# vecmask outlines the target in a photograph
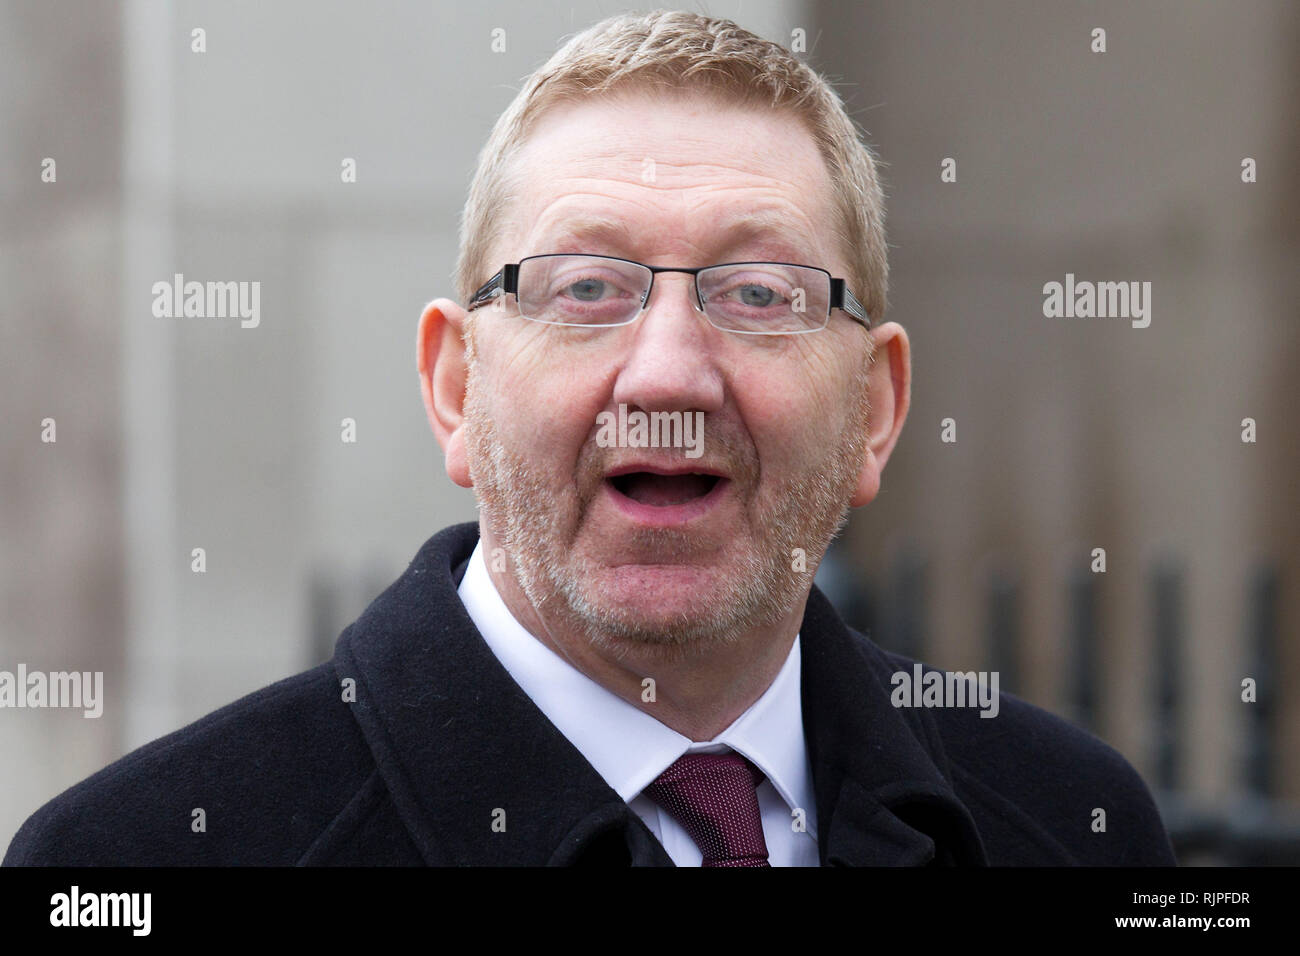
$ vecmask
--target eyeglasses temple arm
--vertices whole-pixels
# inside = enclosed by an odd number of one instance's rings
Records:
[[[518,263],[512,263],[505,266],[482,286],[475,293],[466,307],[466,311],[471,311],[491,302],[500,295],[517,292]]]
[[[832,306],[840,308],[870,331],[871,327],[870,316],[860,302],[847,287],[845,280],[841,279],[832,279]]]

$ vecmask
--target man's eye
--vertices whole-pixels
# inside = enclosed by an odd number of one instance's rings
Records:
[[[754,308],[768,308],[772,306],[781,304],[784,298],[781,292],[770,286],[759,283],[746,283],[733,287],[725,297],[742,306]]]
[[[608,284],[604,279],[588,278],[567,284],[564,289],[571,297],[579,301],[588,302],[599,301],[607,290]]]
[[[593,275],[577,276],[560,276],[551,282],[550,300],[564,299],[584,303],[595,303],[628,295],[625,288],[627,283],[615,277]]]

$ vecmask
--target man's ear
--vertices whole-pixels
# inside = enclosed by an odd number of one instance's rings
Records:
[[[431,428],[444,452],[447,475],[458,485],[468,488],[471,484],[464,443],[463,428],[467,374],[464,337],[466,311],[452,300],[441,298],[428,303],[421,316],[417,336],[417,364],[425,409]]]
[[[910,345],[905,331],[899,324],[890,322],[873,329],[871,333],[875,344],[875,360],[869,373],[868,384],[870,407],[868,447],[858,485],[849,503],[854,507],[860,507],[873,501],[880,488],[881,474],[901,432],[910,403],[911,366],[910,361]]]

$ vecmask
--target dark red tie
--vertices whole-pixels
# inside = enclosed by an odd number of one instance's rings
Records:
[[[682,826],[701,850],[703,867],[770,867],[756,791],[766,775],[740,754],[729,752],[721,754],[687,754],[677,760],[642,792],[652,800]]]

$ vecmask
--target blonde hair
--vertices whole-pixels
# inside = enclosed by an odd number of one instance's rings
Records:
[[[610,17],[577,34],[525,81],[522,89],[498,119],[480,155],[460,224],[460,249],[454,278],[463,305],[502,263],[486,260],[501,236],[503,204],[512,201],[518,172],[512,162],[538,118],[549,106],[623,89],[705,90],[727,104],[760,105],[795,115],[810,132],[827,166],[837,214],[832,226],[849,266],[848,283],[876,324],[886,309],[888,272],[884,223],[884,201],[874,158],[829,82],[782,47],[741,28],[733,22],[682,11],[659,11]]]

